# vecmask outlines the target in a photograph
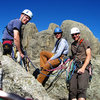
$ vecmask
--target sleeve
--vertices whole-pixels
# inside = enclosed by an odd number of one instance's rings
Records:
[[[50,58],[52,60],[57,58],[60,57],[63,52],[65,48],[66,44],[64,41],[61,41],[56,52],[54,56]]]
[[[57,40],[55,44],[55,46],[53,50],[52,49],[52,53],[55,53],[56,47],[58,40]]]
[[[53,48],[52,53],[56,53],[55,52],[56,47],[54,47],[54,50]]]
[[[19,31],[21,30],[21,28],[22,24],[20,20],[16,19],[13,23],[13,31],[15,29]]]
[[[88,40],[84,40],[83,42],[85,50],[86,49],[90,48],[90,44]]]

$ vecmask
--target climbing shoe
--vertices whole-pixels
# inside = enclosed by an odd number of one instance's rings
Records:
[[[40,72],[39,68],[35,68],[37,69],[33,72],[33,76],[35,77],[36,80],[37,78],[37,77],[40,73]]]

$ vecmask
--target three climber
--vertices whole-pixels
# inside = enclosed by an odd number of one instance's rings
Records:
[[[90,65],[91,55],[91,49],[89,43],[85,39],[81,39],[80,37],[81,33],[79,29],[80,28],[74,27],[71,30],[71,34],[72,38],[74,41],[71,45],[72,59],[74,59],[77,64],[77,69],[75,70],[73,75],[69,83],[69,99],[72,100],[85,100],[86,98],[86,91],[88,86],[89,78],[89,71],[88,69]],[[50,73],[48,70],[56,67],[60,64],[64,56],[67,56],[69,49],[68,42],[62,37],[63,31],[61,30],[62,29],[58,27],[54,29],[54,34],[57,40],[55,44],[54,49],[51,51],[53,52],[43,51],[40,53],[40,65],[41,69],[40,73],[37,78],[38,81],[43,85],[45,84],[46,80],[46,79]],[[2,37],[3,43],[3,54],[5,55],[10,54],[11,56],[12,50],[13,45],[15,45],[21,57],[24,58],[24,56],[23,52],[21,48],[22,48],[21,39],[21,28],[23,24],[27,24],[29,22],[33,15],[31,11],[27,9],[25,9],[21,14],[20,18],[18,19],[11,20],[6,27],[4,31],[3,38]]]

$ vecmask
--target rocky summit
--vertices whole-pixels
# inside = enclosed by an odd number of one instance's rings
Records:
[[[35,69],[34,68],[30,63],[29,72],[26,71],[24,67],[21,66],[9,57],[7,56],[3,56],[2,53],[2,46],[0,43],[0,60],[2,65],[0,67],[2,67],[3,71],[3,79],[2,83],[3,89],[5,92],[11,93],[15,93],[21,96],[26,98],[27,97],[34,98],[34,100],[68,100],[68,90],[66,80],[66,73],[65,71],[61,73],[57,79],[55,80],[56,75],[57,75],[55,71],[54,73],[56,74],[52,77],[49,77],[49,78],[44,87],[34,78],[32,74]],[[87,92],[87,100],[100,100],[100,57],[100,43],[97,38],[96,38],[88,27],[81,23],[70,20],[64,20],[60,26],[63,32],[63,36],[68,42],[70,47],[72,42],[73,41],[70,35],[70,29],[73,27],[78,27],[81,31],[81,37],[89,41],[91,46],[92,54],[92,59],[91,59],[93,70],[92,80],[89,84],[89,86]],[[51,51],[53,48],[56,40],[53,34],[54,29],[59,26],[57,24],[51,23],[47,29],[40,32],[38,32],[38,30],[35,24],[33,23],[28,23],[28,24],[22,27],[22,35],[23,37],[22,42],[24,50],[26,50],[28,56],[31,60],[34,65],[38,68],[40,68],[39,65],[40,60],[39,59],[40,52],[43,50],[46,50]],[[69,54],[70,56],[70,51]]]

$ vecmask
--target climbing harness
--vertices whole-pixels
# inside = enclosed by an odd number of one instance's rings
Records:
[[[45,69],[45,71],[51,72],[60,70],[65,69],[67,68],[62,65],[64,65],[63,60],[60,65],[57,67],[55,68],[54,69],[50,63],[51,67],[51,69]],[[57,76],[58,72],[56,75],[55,73],[50,75],[47,75],[41,72],[40,73],[48,77],[52,77]],[[68,60],[69,60],[69,59],[68,58]]]
[[[62,62],[58,67],[54,68],[48,70],[47,68],[46,71],[53,71],[57,70],[66,69],[66,68],[65,64],[69,62],[67,61],[70,61],[69,57],[67,60],[66,58],[64,62],[63,60]]]

